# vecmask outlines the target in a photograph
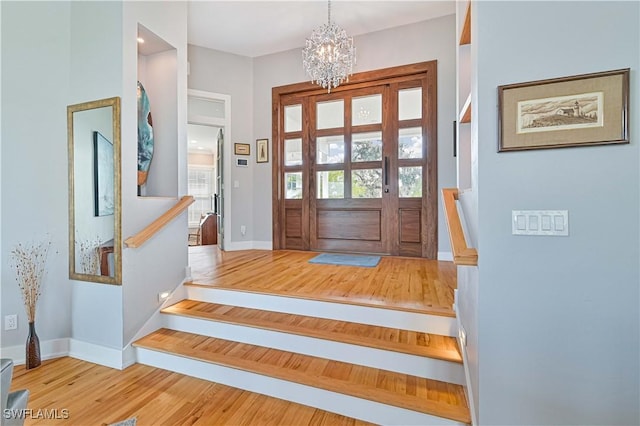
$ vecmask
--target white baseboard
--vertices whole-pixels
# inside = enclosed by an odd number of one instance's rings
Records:
[[[69,338],[62,338],[43,341],[40,342],[41,360],[53,359],[67,356],[117,369],[123,369],[123,351]],[[2,358],[11,358],[15,365],[20,365],[25,364],[25,345],[19,345],[4,348],[0,348],[0,353]]]
[[[439,251],[437,255],[437,259],[440,261],[453,261],[453,257],[452,252],[449,251],[445,252],[441,252]]]
[[[40,346],[41,360],[47,360],[67,356],[69,352],[69,338],[62,338],[60,339],[55,339],[43,341],[40,342]],[[25,364],[26,357],[25,350],[25,345],[18,345],[14,346],[0,348],[0,358],[8,358],[12,359],[15,365],[20,365]]]
[[[253,250],[251,249],[262,250],[272,250],[273,244],[272,246],[272,241],[238,241],[236,242],[228,242],[225,247],[226,251]]]
[[[78,359],[109,367],[120,370],[123,369],[123,351],[118,349],[103,346],[95,344],[74,339],[69,339],[69,351],[68,356]]]
[[[476,426],[478,424],[477,421],[475,409],[475,402],[469,367],[466,345],[462,341],[460,337],[460,330],[462,326],[458,316],[457,321],[459,330],[457,339],[459,347],[461,350],[463,361],[464,372],[466,384],[464,388],[466,395],[472,422],[472,426]]]

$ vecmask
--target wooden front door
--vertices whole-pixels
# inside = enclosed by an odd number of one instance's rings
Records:
[[[435,130],[436,123],[435,62],[421,64],[421,71],[416,73],[415,66],[409,66],[410,74],[389,76],[389,70],[360,74],[354,83],[340,87],[329,94],[315,89],[280,95],[274,88],[274,142],[274,248],[385,254],[437,258],[437,158]],[[370,76],[365,83],[356,84],[365,75]],[[392,69],[398,74],[401,67]],[[384,77],[372,79],[376,74]]]

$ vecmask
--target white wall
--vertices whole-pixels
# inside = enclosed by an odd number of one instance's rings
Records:
[[[230,170],[231,182],[226,182],[225,195],[231,197],[231,216],[224,218],[230,232],[231,241],[226,241],[227,248],[243,243],[253,241],[256,231],[253,221],[254,214],[261,214],[261,207],[253,200],[254,176],[257,164],[255,162],[255,139],[253,129],[254,100],[252,91],[254,74],[253,62],[251,58],[190,45],[188,51],[190,68],[189,81],[189,89],[199,90],[227,95],[231,95],[231,129],[225,129],[225,155],[232,157]],[[248,167],[236,167],[233,152],[233,143],[247,143],[251,145],[251,155]],[[246,226],[246,234],[242,236],[240,230],[241,225]],[[237,182],[237,187],[233,184]]]
[[[639,280],[639,169],[638,130],[640,123],[635,107],[639,104],[638,70],[640,66],[640,2],[475,2],[472,23],[472,58],[476,82],[473,116],[477,126],[477,207],[478,215],[475,227],[479,254],[476,302],[466,299],[468,318],[477,317],[476,347],[471,350],[479,356],[473,363],[481,424],[555,424],[639,424],[639,403]],[[504,153],[497,153],[497,85],[631,67],[630,144]],[[511,235],[511,209],[569,209],[569,237],[527,237]]]
[[[165,51],[146,56],[138,54],[138,80],[142,83],[149,98],[153,125],[154,139],[154,151],[146,183],[142,189],[142,195],[149,196],[176,197],[178,193],[178,162],[176,161],[178,149],[177,142],[178,123],[176,119],[177,115],[177,60],[175,48]]]
[[[232,188],[232,242],[250,240],[261,246],[269,246],[272,240],[271,189],[272,162],[257,164],[255,160],[255,139],[267,137],[272,151],[271,128],[271,91],[272,87],[307,81],[301,62],[301,48],[252,59],[189,45],[190,76],[189,87],[193,89],[230,94],[232,98],[232,142],[243,142],[252,144],[252,154],[249,168],[232,167],[233,181],[238,181],[241,188]],[[355,42],[358,52],[358,65],[353,72],[360,72],[436,59],[438,60],[438,137],[439,141],[438,176],[440,187],[455,186],[455,160],[452,155],[452,122],[455,118],[455,17],[451,15],[445,17],[356,37]],[[440,215],[439,251],[450,251],[444,223],[444,216]],[[247,234],[243,239],[239,232],[240,224],[247,224]]]
[[[168,91],[160,96],[161,101],[171,105],[164,119],[175,124],[165,126],[167,139],[174,138],[169,148],[174,158],[174,167],[166,172],[171,181],[162,183],[163,187],[177,188],[177,197],[187,194],[186,96],[187,84],[187,4],[183,2],[123,2],[122,43],[121,47],[123,84],[122,89],[122,219],[123,239],[136,234],[177,202],[176,196],[161,198],[137,196],[137,104],[136,91],[138,60],[136,36],[139,23],[175,48],[175,58],[167,61],[166,75],[173,80],[164,88]],[[187,241],[188,231],[186,211],[138,249],[123,248],[123,344],[126,346],[159,306],[158,293],[175,288],[185,277],[185,268],[187,264]],[[146,68],[147,78],[151,72],[151,62],[147,59]]]
[[[8,267],[10,250],[17,244],[43,240],[48,233],[52,243],[47,276],[44,282],[36,316],[36,328],[41,341],[66,337],[71,335],[71,312],[69,307],[72,290],[68,279],[67,206],[67,171],[66,110],[69,88],[70,22],[70,4],[60,2],[4,2],[0,3],[2,13],[1,31],[2,35],[1,54],[2,58],[1,193],[2,198],[1,223],[1,315],[18,314],[20,327],[13,331],[1,331],[2,350],[15,345],[24,346],[28,330],[26,316],[13,270]]]
[[[107,98],[122,95],[122,61],[121,56],[122,34],[122,5],[116,2],[70,2],[70,37],[67,41],[71,48],[69,54],[65,59],[70,65],[68,75],[63,76],[65,82],[69,81],[68,92],[58,99],[59,108],[64,109],[67,105]],[[72,331],[70,337],[76,340],[113,348],[122,348],[122,288],[118,286],[72,281],[72,298],[70,306],[72,318]],[[58,193],[62,193],[68,189],[64,183],[55,189]],[[49,70],[45,68],[38,71],[44,76]],[[97,37],[96,34],[109,35]]]

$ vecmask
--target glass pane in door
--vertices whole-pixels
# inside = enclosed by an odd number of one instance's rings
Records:
[[[339,199],[344,198],[344,170],[339,170],[337,171],[325,171],[317,172],[317,199]]]
[[[316,128],[321,129],[338,128],[344,126],[344,101],[342,100],[335,101],[321,102],[317,103],[317,121]]]
[[[382,132],[371,132],[369,133],[354,133],[352,136],[352,147],[351,158],[353,162],[378,161],[382,159]]]
[[[403,159],[409,159],[422,158],[423,149],[422,128],[420,127],[416,127],[414,128],[405,128],[399,130],[398,147],[398,158]]]
[[[382,198],[382,168],[379,169],[366,169],[352,170],[352,198]]]
[[[352,124],[355,125],[378,124],[382,122],[382,95],[378,94],[377,95],[352,98]]]
[[[284,160],[285,166],[289,166],[302,165],[302,139],[299,138],[295,139],[288,139],[284,141],[284,151],[285,156]]]
[[[398,96],[399,120],[418,119],[422,117],[422,88],[412,88],[398,91]]]
[[[331,164],[344,163],[344,136],[341,135],[334,136],[318,137],[316,145],[316,164]]]
[[[422,197],[422,167],[399,167],[399,196],[402,198]]]
[[[301,131],[302,127],[302,105],[291,105],[284,107],[284,120],[285,132],[292,132]]]
[[[303,199],[303,189],[302,172],[296,172],[292,173],[284,173],[285,189],[285,199]]]

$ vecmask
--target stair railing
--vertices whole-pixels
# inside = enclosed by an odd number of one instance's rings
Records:
[[[458,265],[477,266],[478,262],[478,254],[476,248],[468,248],[456,203],[458,199],[458,188],[442,188],[442,194],[445,214],[453,256],[453,260],[454,264]]]
[[[165,226],[179,215],[191,205],[195,200],[193,196],[189,195],[182,197],[178,202],[141,231],[125,240],[124,243],[128,248],[137,248],[143,245],[148,240]]]

